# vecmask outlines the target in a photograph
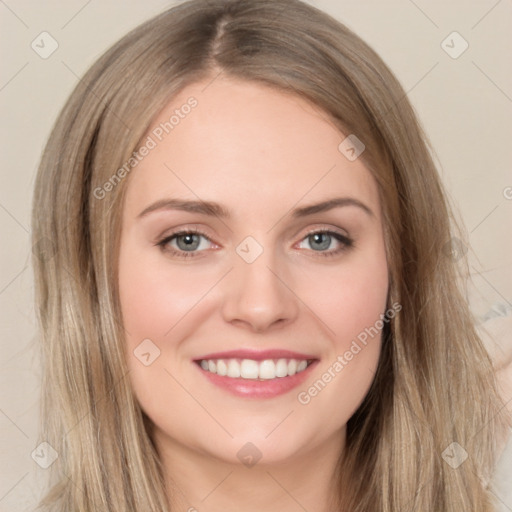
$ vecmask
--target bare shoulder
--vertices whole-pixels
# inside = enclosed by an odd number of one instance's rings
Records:
[[[498,387],[505,405],[504,409],[509,415],[511,426],[512,424],[512,314],[508,314],[503,316],[496,316],[483,322],[478,328],[479,333],[490,355],[494,365]],[[512,464],[511,455],[512,457],[512,429],[509,429],[509,435],[505,438],[497,441],[498,443],[497,452],[501,459],[504,455],[509,462],[505,464]],[[495,475],[498,480],[500,475]]]
[[[499,388],[507,409],[512,419],[512,313],[505,316],[496,316],[482,323],[479,327],[479,332],[493,361]]]
[[[496,372],[498,386],[505,404],[505,411],[509,412],[510,421],[512,426],[512,313],[505,316],[496,316],[484,322],[479,327],[479,332],[493,361]],[[495,492],[499,492],[502,500],[509,502],[512,497],[510,490],[510,476],[512,468],[512,428],[509,428],[507,438],[497,440],[497,465],[493,474],[493,484]]]

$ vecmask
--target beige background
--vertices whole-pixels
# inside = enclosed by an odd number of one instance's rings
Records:
[[[512,2],[505,0],[444,1],[410,0],[318,0],[309,2],[345,23],[376,49],[402,82],[435,148],[441,174],[451,198],[467,228],[471,248],[469,253],[472,278],[469,300],[474,311],[481,321],[494,316],[512,314],[512,172],[512,77],[510,65],[512,50]],[[0,469],[0,511],[29,511],[39,496],[45,472],[30,457],[37,443],[39,382],[40,374],[36,348],[32,277],[30,263],[30,202],[36,169],[42,148],[60,108],[82,74],[105,49],[136,25],[173,4],[165,0],[123,1],[74,0],[68,1],[0,0],[1,67],[0,71],[1,149],[0,225],[2,244],[0,280],[1,350],[0,439],[2,462]],[[504,483],[506,467],[512,472],[510,449],[501,462],[497,486],[502,511],[512,511],[512,483]],[[470,46],[456,60],[446,53],[440,43],[456,30]],[[58,42],[58,49],[46,59],[41,58],[30,46],[44,30]],[[464,40],[451,35],[445,43],[453,54],[463,48]]]

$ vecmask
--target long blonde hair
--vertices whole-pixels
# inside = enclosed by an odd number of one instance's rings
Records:
[[[313,103],[345,134],[354,134],[367,146],[361,157],[377,182],[383,208],[390,281],[389,302],[402,304],[402,311],[386,326],[378,371],[369,393],[348,424],[346,455],[338,462],[339,508],[351,512],[442,511],[449,512],[492,511],[491,494],[486,487],[495,463],[496,440],[503,437],[506,423],[496,389],[492,364],[477,334],[463,292],[457,263],[446,248],[457,231],[424,135],[402,87],[377,54],[349,29],[318,9],[296,0],[193,0],[174,7],[136,28],[106,52],[85,75],[61,111],[42,158],[35,187],[32,223],[37,312],[39,317],[43,367],[41,437],[60,454],[52,469],[52,486],[40,507],[52,511],[160,512],[169,510],[161,462],[151,438],[149,422],[133,396],[124,355],[124,335],[117,288],[117,266],[121,213],[128,175],[100,198],[97,193],[139,146],[153,119],[173,96],[189,84],[222,73],[297,94]],[[464,450],[469,457],[455,469],[442,458],[446,450]]]

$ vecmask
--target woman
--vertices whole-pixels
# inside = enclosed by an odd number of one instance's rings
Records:
[[[55,485],[44,501],[50,510],[259,510],[426,511],[492,511],[492,494],[486,488],[507,423],[495,386],[493,370],[457,284],[457,269],[446,248],[452,239],[451,214],[420,127],[403,90],[379,57],[351,31],[322,12],[298,1],[252,1],[192,0],[161,14],[128,34],[104,55],[83,78],[61,113],[43,157],[35,188],[33,235],[47,251],[34,261],[45,369],[43,437],[60,455],[53,467]]]

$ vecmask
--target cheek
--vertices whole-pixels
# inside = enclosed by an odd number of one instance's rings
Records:
[[[384,244],[373,247],[372,251],[361,253],[349,264],[336,267],[325,274],[325,291],[320,294],[318,285],[305,299],[321,320],[320,324],[324,326],[326,335],[332,342],[325,350],[324,355],[313,377],[301,387],[297,394],[297,400],[303,407],[307,417],[322,416],[326,419],[326,428],[336,429],[340,424],[345,424],[359,406],[366,395],[373,381],[380,357],[382,332],[385,324],[382,317],[386,312],[386,304],[388,288],[388,272]]]
[[[119,294],[126,342],[125,350],[133,391],[140,405],[153,420],[168,409],[169,396],[180,397],[179,388],[165,370],[172,367],[169,358],[173,355],[168,343],[169,337],[175,334],[174,326],[178,325],[176,332],[184,322],[180,323],[198,300],[200,294],[194,293],[195,283],[199,284],[195,277],[191,280],[188,272],[178,268],[172,272],[165,268],[165,260],[157,257],[159,253],[152,247],[149,252],[142,250],[127,237],[121,244],[119,263]]]
[[[126,246],[126,250],[121,249],[119,268],[119,285],[121,306],[124,326],[132,342],[136,342],[141,336],[162,340],[197,304],[202,295],[208,290],[212,276],[206,273],[177,265],[174,269],[170,269],[169,263],[155,251],[152,255],[144,254],[137,255]]]
[[[370,251],[360,252],[350,256],[340,265],[315,269],[313,274],[302,274],[300,278],[301,287],[297,293],[318,317],[325,328],[326,337],[332,340],[337,353],[349,349],[352,340],[360,335],[364,339],[364,333],[376,323],[385,312],[388,290],[388,271],[384,244],[375,244]]]
[[[119,260],[119,292],[126,345],[126,357],[135,394],[146,411],[161,411],[167,409],[169,397],[172,393],[174,399],[181,394],[180,388],[169,373],[180,375],[188,370],[189,358],[182,355],[180,340],[187,340],[189,335],[201,322],[208,313],[204,307],[205,301],[201,300],[218,280],[219,276],[206,266],[171,263],[154,248],[141,249],[139,244],[127,237],[122,241]]]

